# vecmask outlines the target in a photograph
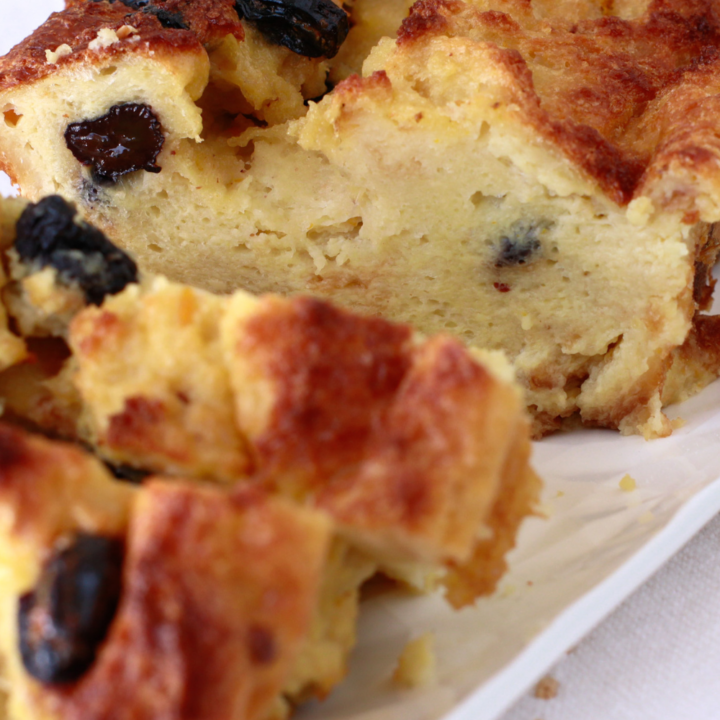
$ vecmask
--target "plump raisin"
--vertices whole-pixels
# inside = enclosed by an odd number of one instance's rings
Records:
[[[164,135],[161,124],[154,112],[146,104],[128,103],[114,106],[103,116],[90,120],[69,124],[64,135],[67,147],[81,164],[92,168],[94,177],[101,182],[115,183],[122,175],[142,169],[156,174],[162,169],[154,163],[164,144]]]
[[[540,235],[548,229],[548,224],[541,222],[531,222],[521,220],[513,223],[506,235],[501,236],[496,252],[495,267],[508,267],[522,265],[535,259],[539,254],[541,248]]]
[[[347,36],[349,29],[348,14],[330,0],[236,0],[235,6],[239,16],[253,23],[262,34],[272,43],[281,45],[300,55],[308,57],[334,57]]]
[[[123,544],[119,539],[79,533],[70,546],[55,552],[44,568],[35,589],[20,598],[18,612],[19,642],[22,661],[28,673],[43,683],[66,683],[75,681],[87,671],[94,661],[99,646],[105,638],[118,606],[122,585]]]
[[[60,280],[67,283],[77,283],[82,290],[88,303],[99,305],[105,296],[118,293],[129,283],[137,282],[138,272],[135,262],[108,240],[102,232],[76,217],[76,209],[59,196],[48,196],[36,204],[30,204],[25,208],[16,225],[15,249],[23,262],[43,267],[50,266],[56,269]]]

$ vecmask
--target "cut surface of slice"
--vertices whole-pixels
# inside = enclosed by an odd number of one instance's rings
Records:
[[[713,2],[644,1],[551,3],[540,0],[421,0],[404,19],[408,3],[355,0],[350,11],[357,21],[335,59],[307,58],[270,42],[251,22],[235,20],[230,0],[203,0],[204,22],[176,0],[171,9],[187,14],[187,30],[163,26],[153,12],[131,12],[119,2],[74,2],[0,62],[0,161],[31,200],[58,189],[121,246],[131,251],[143,269],[210,290],[319,295],[357,311],[410,323],[425,333],[449,332],[472,344],[505,351],[514,363],[540,436],[570,420],[656,438],[672,432],[661,406],[696,391],[718,373],[717,338],[698,344],[717,325],[700,319],[712,292],[707,273],[719,249],[709,227],[720,218],[716,131],[720,77],[715,60],[720,32]],[[111,183],[75,157],[65,135],[75,123],[100,123],[125,106],[144,107],[161,125],[164,144],[151,165],[132,164]],[[328,68],[338,84],[318,102],[304,102],[323,95]]]

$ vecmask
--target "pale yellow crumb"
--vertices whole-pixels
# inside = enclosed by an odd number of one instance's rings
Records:
[[[639,517],[638,522],[642,524],[645,524],[653,521],[655,518],[654,514],[650,511],[648,511]]]
[[[619,486],[622,491],[627,492],[631,492],[637,488],[637,484],[634,478],[629,475],[630,474],[625,474],[619,482]]]
[[[548,519],[552,517],[554,513],[554,507],[550,502],[545,502],[538,505],[535,510],[535,514],[540,517],[544,519]]]
[[[398,663],[393,675],[392,679],[395,684],[406,688],[414,688],[426,686],[435,679],[436,662],[434,650],[434,638],[432,633],[428,632],[407,643],[398,659]]]
[[[516,586],[512,584],[507,584],[501,589],[500,594],[501,597],[509,597],[513,595],[516,591]]]
[[[562,491],[558,490],[556,494],[556,498],[559,498],[564,496],[566,494]]]
[[[539,680],[534,689],[534,696],[539,699],[547,700],[555,698],[558,695],[559,683],[556,679],[549,675],[548,675]]]
[[[683,418],[679,417],[671,421],[671,425],[674,431],[675,430],[679,429],[683,427],[687,424],[687,421]]]

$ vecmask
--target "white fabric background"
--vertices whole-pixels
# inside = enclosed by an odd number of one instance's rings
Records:
[[[558,695],[552,700],[539,700],[528,694],[503,716],[506,720],[720,720],[720,527],[720,518],[716,518],[696,539],[624,604],[550,672],[560,683]],[[62,0],[31,0],[23,5],[14,0],[0,0],[0,54],[5,53],[12,44],[26,35],[53,10],[60,9]],[[0,182],[0,192],[7,193],[7,185]]]
[[[717,720],[720,716],[720,519],[719,515],[674,558],[548,673],[560,683],[556,698],[549,700],[536,699],[531,690],[501,720]]]

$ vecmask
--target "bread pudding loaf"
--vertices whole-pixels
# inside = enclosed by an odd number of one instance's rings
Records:
[[[448,331],[475,345],[506,350],[515,365],[539,434],[558,428],[566,418],[654,438],[672,431],[661,406],[692,394],[718,374],[717,321],[705,315],[713,287],[707,271],[718,253],[710,225],[720,217],[717,163],[718,22],[713,1],[552,2],[537,0],[421,0],[399,27],[397,39],[380,39],[363,63],[362,75],[350,75],[316,103],[326,71],[337,80],[357,68],[367,47],[405,12],[407,3],[355,0],[351,10],[357,22],[334,58],[307,58],[271,41],[229,1],[205,0],[202,23],[179,0],[157,1],[140,12],[118,2],[74,2],[0,61],[1,163],[30,199],[58,190],[134,257],[143,269],[217,292],[312,293],[359,311],[412,323],[425,333]],[[158,12],[179,12],[187,29],[162,27]],[[111,149],[123,141],[139,151],[118,162]],[[88,150],[87,136],[106,133],[107,145]]]

